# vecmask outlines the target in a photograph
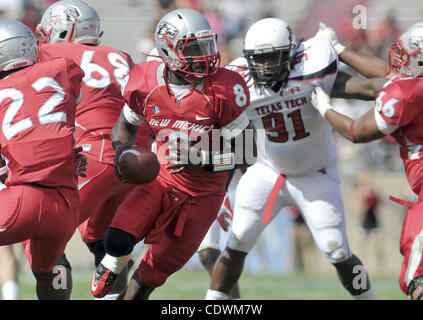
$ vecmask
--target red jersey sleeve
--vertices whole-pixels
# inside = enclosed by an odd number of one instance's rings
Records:
[[[383,132],[390,131],[389,128],[397,128],[401,126],[405,126],[411,122],[419,111],[418,106],[422,97],[418,90],[416,90],[416,83],[415,79],[400,79],[391,83],[380,91],[376,100],[375,110],[379,128],[384,125],[385,127]]]
[[[145,107],[144,105],[145,99],[148,94],[148,88],[146,79],[145,81],[146,72],[145,67],[142,63],[134,66],[130,71],[128,75],[126,83],[122,89],[123,97],[127,106],[134,112],[139,115],[145,117]]]
[[[222,134],[225,139],[232,139],[244,130],[248,125],[249,121],[245,112],[244,112],[250,102],[250,95],[244,79],[236,72],[221,68],[218,73],[213,86],[217,99],[217,103],[215,103],[215,113],[217,123],[222,130]]]
[[[71,88],[73,88],[75,99],[78,99],[81,93],[81,85],[84,74],[83,70],[78,66],[74,60],[67,58],[65,58],[66,68],[67,79]]]

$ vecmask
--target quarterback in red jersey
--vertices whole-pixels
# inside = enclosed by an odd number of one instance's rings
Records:
[[[85,73],[70,59],[61,58],[48,62],[38,62],[38,50],[36,38],[27,27],[18,21],[6,20],[0,22],[1,37],[0,76],[0,121],[2,125],[0,132],[0,147],[1,157],[5,160],[7,176],[5,182],[6,188],[0,191],[1,214],[0,219],[0,246],[24,241],[25,253],[37,282],[37,294],[39,299],[68,299],[68,290],[55,287],[53,279],[57,274],[53,270],[57,262],[64,252],[65,247],[75,231],[79,217],[80,202],[77,187],[77,175],[74,146],[75,110],[80,93],[80,83]]]
[[[94,255],[96,267],[104,256],[103,237],[118,207],[123,201],[133,186],[121,183],[114,173],[113,159],[114,153],[110,138],[112,128],[117,119],[124,104],[122,93],[122,87],[129,72],[134,64],[130,56],[106,45],[100,45],[102,32],[100,25],[100,19],[95,9],[82,1],[76,0],[64,0],[52,4],[45,12],[37,29],[38,36],[44,44],[40,45],[40,59],[47,60],[57,57],[69,57],[76,61],[85,72],[85,76],[82,81],[82,99],[76,110],[76,125],[75,134],[76,144],[83,147],[83,152],[90,160],[86,177],[80,177],[78,183],[81,200],[81,213],[79,229],[82,238]],[[150,148],[152,141],[150,131],[145,124],[140,130],[138,145]]]
[[[393,78],[386,82],[376,98],[375,108],[363,115],[357,122],[337,112],[331,107],[329,97],[318,87],[313,96],[313,104],[332,125],[338,131],[345,137],[353,142],[367,142],[382,138],[387,135],[391,135],[400,146],[400,155],[404,163],[406,175],[411,188],[420,197],[415,204],[408,203],[411,207],[407,213],[403,223],[400,242],[400,250],[404,258],[399,281],[401,289],[413,299],[423,300],[423,205],[422,201],[423,163],[422,159],[423,155],[422,147],[423,143],[423,115],[421,109],[423,98],[423,22],[412,25],[391,47],[389,53],[389,75]],[[339,44],[333,30],[323,25],[333,44],[338,47],[340,56],[344,56],[351,66],[356,67],[359,72],[380,76],[383,70],[388,68],[379,61],[369,64],[372,58],[352,52]]]
[[[131,280],[123,299],[147,299],[153,289],[162,285],[169,276],[181,268],[195,253],[213,221],[216,217],[225,194],[225,186],[229,170],[250,164],[247,158],[247,147],[241,152],[235,152],[235,146],[245,147],[244,139],[249,122],[244,111],[249,103],[249,95],[244,79],[236,73],[219,67],[220,56],[216,47],[216,35],[205,17],[197,11],[189,9],[179,9],[169,13],[158,22],[155,34],[156,47],[164,62],[152,61],[136,65],[131,71],[124,90],[125,106],[111,133],[117,159],[120,153],[133,144],[136,131],[141,123],[146,122],[156,135],[157,155],[161,164],[159,176],[150,184],[137,186],[119,208],[106,234],[104,242],[107,254],[98,267],[93,278],[92,293],[96,296],[103,296],[112,286],[116,277],[136,242],[143,239],[151,246]],[[252,139],[250,146],[253,156],[255,145]]]

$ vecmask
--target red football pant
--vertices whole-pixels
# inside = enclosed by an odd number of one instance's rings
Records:
[[[129,184],[124,184],[115,176],[115,170],[113,165],[101,163],[93,159],[89,159],[87,177],[79,177],[79,187],[81,202],[81,211],[80,224],[78,228],[82,238],[85,243],[95,242],[103,240],[106,231],[110,224],[117,209],[127,196],[134,186]]]
[[[404,219],[401,233],[400,246],[400,251],[404,258],[401,270],[399,281],[402,290],[408,295],[408,287],[412,279],[421,275],[423,275],[423,203],[422,195],[419,196],[419,201],[408,210]]]
[[[27,185],[22,185],[18,186],[10,186],[0,192],[0,245],[7,245],[15,243],[24,242],[25,253],[32,271],[36,273],[44,273],[52,271],[58,260],[63,254],[66,246],[75,231],[79,217],[79,208],[69,208],[64,199],[56,189],[48,189],[35,187]]]
[[[121,229],[131,234],[139,241],[146,238],[146,243],[150,243],[148,239],[154,239],[137,270],[140,280],[146,285],[153,288],[162,285],[170,275],[181,269],[195,253],[216,217],[224,197],[223,186],[222,193],[200,198],[191,198],[185,195],[187,199],[175,207],[175,203],[181,200],[181,192],[169,186],[163,186],[157,178],[154,182],[144,186],[137,186],[130,194],[125,201],[119,208],[110,227]],[[169,223],[158,223],[170,210],[174,210]],[[184,221],[178,219],[184,216]],[[181,235],[175,235],[179,231]]]

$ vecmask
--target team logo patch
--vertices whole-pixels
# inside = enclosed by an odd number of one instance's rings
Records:
[[[409,46],[411,49],[415,49],[421,51],[423,51],[423,37],[413,37],[409,39]]]
[[[159,113],[159,106],[156,105],[152,107],[152,112],[155,114]]]
[[[156,32],[156,36],[157,38],[162,40],[164,39],[164,35],[166,35],[166,37],[170,39],[174,39],[178,33],[178,29],[171,24],[165,21],[162,21],[157,27]]]
[[[57,24],[58,23],[61,25],[70,25],[78,21],[78,17],[79,15],[76,9],[64,8],[63,7],[59,5],[59,6],[53,8],[50,14],[50,20],[53,24]]]

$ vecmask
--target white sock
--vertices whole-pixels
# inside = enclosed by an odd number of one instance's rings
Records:
[[[114,294],[108,294],[102,298],[95,298],[95,300],[116,300],[120,293],[116,293]]]
[[[11,281],[7,281],[2,287],[2,292],[3,300],[18,300],[19,287],[17,282],[10,280]]]
[[[104,258],[102,259],[101,264],[103,264],[106,268],[110,270],[114,273],[116,274],[120,274],[122,270],[126,265],[129,260],[131,255],[130,254],[126,256],[118,257],[114,257],[110,255],[106,254]]]
[[[370,287],[370,289],[364,292],[359,295],[354,296],[352,297],[356,300],[376,300],[376,296],[374,292],[373,287]]]
[[[222,292],[214,290],[207,290],[207,294],[206,295],[205,300],[228,300],[228,294],[226,294]]]

